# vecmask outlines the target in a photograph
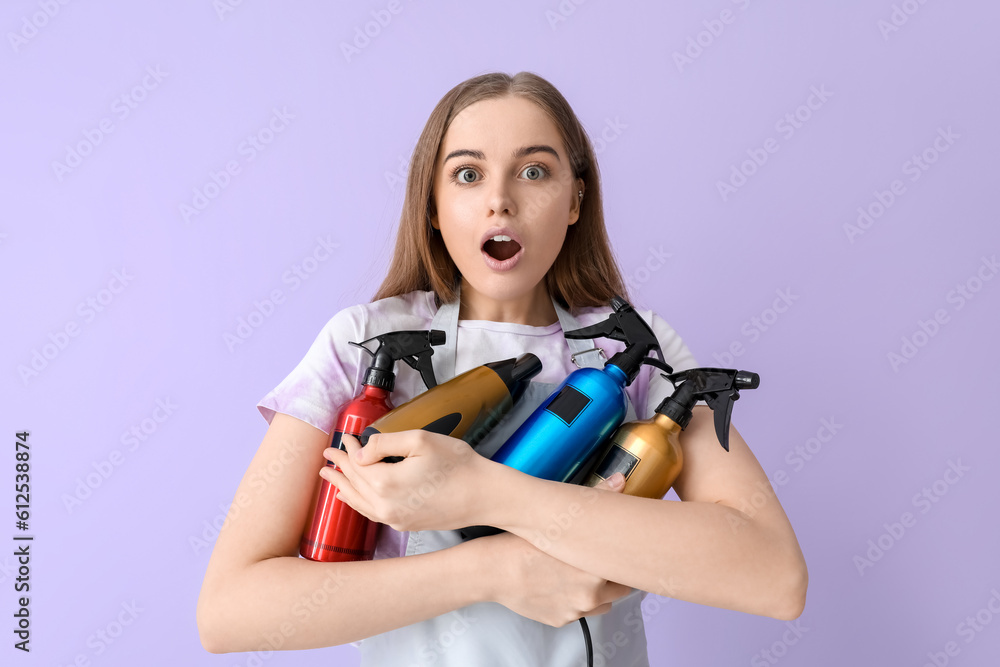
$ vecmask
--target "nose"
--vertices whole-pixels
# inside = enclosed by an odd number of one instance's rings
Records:
[[[489,190],[487,204],[494,214],[498,215],[504,212],[511,216],[516,215],[516,204],[512,195],[510,185],[501,179],[496,179],[494,186]]]

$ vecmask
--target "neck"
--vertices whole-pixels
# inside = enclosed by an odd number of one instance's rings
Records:
[[[519,297],[503,300],[494,299],[475,290],[466,280],[462,277],[459,319],[472,320],[484,320],[522,324],[533,326],[547,326],[559,320],[543,280],[532,291]]]

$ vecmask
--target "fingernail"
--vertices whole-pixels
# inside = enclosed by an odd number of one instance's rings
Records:
[[[621,472],[616,472],[609,480],[610,485],[616,488],[621,487],[624,483],[624,477]]]

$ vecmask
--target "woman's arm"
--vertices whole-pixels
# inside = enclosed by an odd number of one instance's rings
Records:
[[[734,427],[730,431],[730,452],[724,451],[717,441],[711,409],[696,405],[690,424],[681,436],[684,462],[674,488],[683,503],[606,493],[586,496],[580,487],[535,478],[499,464],[491,465],[481,488],[493,490],[477,510],[484,523],[513,532],[550,555],[594,575],[635,588],[691,602],[788,620],[799,617],[804,607],[808,579],[807,568],[793,530],[761,466]],[[740,512],[740,508],[752,508],[752,513]]]
[[[197,606],[197,623],[203,646],[211,653],[327,647],[355,641],[433,617],[495,596],[494,582],[479,569],[486,541],[476,540],[436,552],[409,557],[341,563],[319,563],[297,558],[299,543],[320,469],[326,462],[321,453],[331,437],[303,421],[277,413],[238,488],[229,518],[220,532],[209,562]]]

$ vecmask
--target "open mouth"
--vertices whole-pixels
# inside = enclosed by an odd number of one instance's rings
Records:
[[[485,253],[494,259],[501,262],[505,261],[515,256],[521,249],[520,244],[509,236],[503,235],[496,235],[485,242],[482,249]]]

